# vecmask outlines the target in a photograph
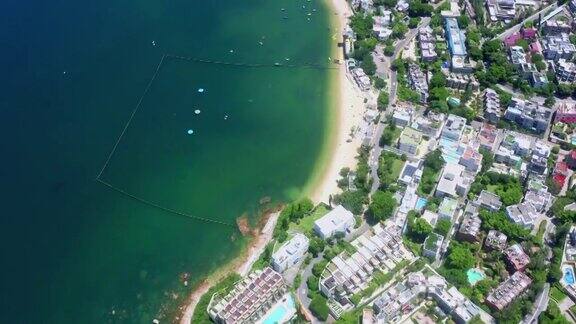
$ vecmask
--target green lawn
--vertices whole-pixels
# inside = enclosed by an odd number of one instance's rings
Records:
[[[404,161],[403,161],[399,159],[395,159],[392,166],[392,176],[394,179],[398,179],[399,176],[402,169],[404,165]]]
[[[486,190],[493,193],[496,193],[497,188],[498,190],[499,185],[493,185],[489,184],[489,186],[488,184]]]
[[[556,301],[557,303],[561,303],[567,296],[557,287],[556,286],[552,286],[550,290],[550,297]]]
[[[315,221],[328,213],[328,208],[324,205],[320,203],[314,210],[310,216],[305,217],[300,220],[299,224],[291,223],[289,227],[289,231],[290,230],[296,231],[304,233],[308,233],[312,231],[314,225],[314,221]]]

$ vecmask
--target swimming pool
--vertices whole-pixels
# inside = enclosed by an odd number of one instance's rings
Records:
[[[563,278],[564,282],[568,285],[572,285],[575,283],[574,272],[573,267],[569,266],[564,266],[563,269]]]
[[[295,303],[292,297],[289,294],[285,301],[279,303],[272,309],[268,312],[266,317],[262,321],[261,323],[266,324],[278,324],[287,322],[292,316],[296,311],[295,307]]]
[[[427,199],[420,197],[419,197],[416,203],[415,209],[419,211],[420,211],[425,207],[427,203]]]
[[[476,268],[472,268],[467,271],[467,277],[470,284],[471,285],[473,285],[480,281],[485,277],[484,273],[480,270]]]

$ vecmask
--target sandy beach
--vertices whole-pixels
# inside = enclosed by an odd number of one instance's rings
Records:
[[[356,163],[355,157],[362,139],[359,135],[351,139],[350,135],[351,129],[361,124],[364,110],[364,97],[347,74],[345,66],[342,48],[337,46],[338,42],[342,40],[341,36],[343,28],[352,12],[345,0],[327,0],[331,13],[336,13],[331,16],[331,21],[333,33],[333,45],[332,58],[337,59],[342,63],[339,68],[330,93],[330,109],[334,109],[331,128],[330,141],[326,150],[326,164],[318,166],[317,179],[311,180],[310,195],[312,200],[317,203],[322,202],[328,203],[330,195],[340,192],[337,183],[339,172],[343,167],[353,168]],[[189,298],[179,324],[189,324],[193,315],[195,307],[199,300],[209,289],[214,284],[233,271],[243,276],[248,273],[252,265],[258,258],[272,238],[273,231],[278,217],[278,212],[271,215],[266,223],[259,232],[251,240],[249,248],[239,257],[231,262],[198,285]]]
[[[347,74],[345,66],[342,48],[337,46],[337,42],[342,40],[342,32],[352,12],[346,0],[326,0],[333,14],[331,18],[332,28],[337,34],[334,40],[332,57],[342,62],[331,93],[331,109],[335,109],[334,127],[330,141],[326,161],[327,165],[321,166],[318,177],[311,188],[310,197],[315,203],[323,202],[328,203],[330,195],[341,192],[337,185],[337,181],[340,177],[339,172],[343,167],[355,168],[357,151],[361,144],[362,138],[358,135],[349,142],[351,129],[361,124],[365,107],[364,96]]]

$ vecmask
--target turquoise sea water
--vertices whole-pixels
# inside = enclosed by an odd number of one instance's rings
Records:
[[[328,10],[321,2],[284,0],[145,1],[6,1],[0,13],[3,23],[0,33],[3,74],[0,101],[1,168],[1,252],[4,261],[0,273],[2,323],[150,323],[153,318],[168,318],[192,288],[183,286],[182,273],[189,273],[191,285],[236,255],[244,243],[234,227],[196,221],[155,209],[106,188],[95,179],[164,53],[234,62],[267,63],[281,62],[304,63],[327,63],[334,31],[328,30]],[[233,224],[239,215],[257,212],[260,198],[268,196],[275,202],[291,199],[301,193],[319,157],[326,135],[329,72],[315,69],[245,68],[168,60],[162,68],[101,178],[139,197],[182,212]]]

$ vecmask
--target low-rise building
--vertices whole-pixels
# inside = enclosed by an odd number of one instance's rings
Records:
[[[523,202],[518,204],[508,206],[506,209],[507,214],[511,221],[528,229],[532,229],[540,215],[536,210],[532,204],[528,202]]]
[[[541,42],[543,49],[543,53],[544,57],[548,60],[552,60],[556,61],[563,58],[563,59],[570,60],[574,57],[574,53],[576,53],[576,49],[575,45],[571,43],[568,34],[562,33],[558,35],[548,35],[543,38]]]
[[[413,260],[413,255],[402,245],[401,228],[388,221],[385,225],[378,224],[350,243],[356,251],[352,253],[345,251],[334,257],[326,267],[320,277],[320,290],[334,303],[343,309],[349,309],[353,307],[350,300],[351,296],[367,288],[372,279],[375,272],[387,273],[395,269],[405,260]],[[330,311],[335,318],[339,316],[329,304]]]
[[[478,133],[478,140],[480,147],[488,151],[493,152],[496,147],[498,134],[498,130],[493,124],[484,123],[480,129]]]
[[[529,256],[525,253],[520,244],[515,244],[510,246],[504,251],[505,259],[508,265],[512,271],[522,271],[526,268],[530,261]]]
[[[430,258],[434,260],[436,260],[438,256],[443,239],[444,239],[443,236],[435,233],[431,233],[426,239],[423,245],[423,255]]]
[[[537,103],[516,98],[513,98],[505,112],[504,118],[518,124],[522,127],[537,132],[542,133],[547,129],[552,111],[551,109],[537,104]]]
[[[362,68],[358,68],[351,69],[351,71],[353,78],[361,90],[366,91],[370,90],[371,82],[370,84],[370,79],[365,73]]]
[[[556,35],[564,33],[569,34],[571,31],[571,26],[565,21],[557,19],[549,19],[543,23],[542,30],[547,34],[551,34]]]
[[[498,93],[492,89],[487,88],[484,94],[484,118],[489,122],[495,124],[499,121],[502,116],[502,113],[500,105],[500,99]]]
[[[437,59],[437,55],[435,48],[435,38],[433,34],[433,30],[428,26],[418,29],[418,37],[421,55],[422,60],[426,62],[431,62]]]
[[[304,235],[300,233],[296,233],[291,239],[283,244],[277,251],[273,253],[272,258],[272,266],[275,271],[282,272],[300,262],[305,254],[307,253],[309,242],[308,238]]]
[[[224,296],[218,293],[214,294],[208,306],[208,313],[214,322],[221,324],[244,323],[255,323],[281,298],[286,294],[287,288],[281,275],[267,266],[265,269],[256,271],[250,274],[239,282],[235,284],[233,289]]]
[[[374,16],[373,19],[374,23],[373,24],[373,33],[378,39],[383,41],[388,39],[392,33],[392,29],[389,28],[391,21],[391,14],[388,10],[387,12],[383,12],[383,16]]]
[[[464,166],[466,171],[475,173],[479,172],[482,166],[482,162],[483,158],[482,154],[478,150],[478,149],[471,146],[467,146],[464,152],[460,158],[459,163],[460,165]]]
[[[429,210],[425,210],[421,217],[423,219],[429,223],[432,227],[435,227],[439,216],[438,214]]]
[[[446,163],[443,170],[441,177],[436,187],[435,196],[442,197],[463,197],[467,194],[474,177],[466,171],[464,166],[453,163]]]
[[[562,58],[557,61],[553,66],[558,81],[571,83],[576,81],[576,64],[572,62],[567,61]]]
[[[406,127],[402,132],[398,141],[398,149],[403,152],[413,155],[418,155],[418,148],[422,141],[422,133],[415,129],[410,127]]]
[[[402,127],[406,127],[407,126],[411,123],[412,115],[412,111],[409,109],[395,109],[392,117],[394,122],[396,126]]]
[[[480,229],[482,221],[477,215],[471,214],[467,214],[464,218],[456,235],[457,239],[470,242],[479,242],[479,237]]]
[[[451,221],[453,220],[456,213],[456,211],[458,207],[458,201],[455,199],[449,197],[445,197],[442,201],[438,209],[438,214],[441,220],[442,219],[446,219]]]
[[[505,249],[507,242],[507,236],[504,234],[496,230],[490,230],[485,240],[484,244],[487,250],[502,251]]]
[[[325,215],[314,222],[314,230],[321,238],[326,239],[331,237],[337,233],[347,233],[354,226],[355,222],[354,215],[344,207],[339,205]]]
[[[576,103],[572,102],[562,101],[556,105],[555,121],[556,123],[561,122],[567,124],[571,124],[576,123]]]
[[[516,14],[516,7],[515,0],[488,0],[485,2],[491,22],[495,22],[500,20],[506,22],[506,23],[514,19]]]
[[[406,185],[415,184],[419,183],[423,172],[422,167],[422,162],[420,159],[415,161],[407,161],[404,165],[399,177],[398,181]]]
[[[412,127],[420,131],[425,135],[431,138],[437,138],[442,128],[443,122],[445,116],[444,114],[440,114],[429,112],[427,117],[422,116],[416,117],[413,123],[412,122]]]
[[[413,90],[420,94],[420,103],[427,103],[428,93],[428,85],[426,77],[424,74],[416,64],[409,64],[408,73],[408,80],[409,84]]]
[[[480,194],[477,198],[474,203],[479,206],[483,208],[485,208],[493,212],[497,212],[502,207],[502,203],[499,196],[493,193],[486,190],[482,190]]]
[[[473,75],[467,74],[453,73],[449,73],[446,77],[446,86],[453,89],[464,90],[469,86],[472,91],[478,90],[479,86],[478,82]],[[467,73],[466,71],[462,73]]]
[[[457,141],[459,141],[466,123],[466,119],[462,117],[450,114],[447,119],[445,123],[441,133],[442,137],[448,138]]]
[[[486,303],[491,307],[499,311],[503,310],[505,308],[517,298],[529,287],[532,281],[527,275],[522,272],[516,272],[502,283],[495,289],[490,293],[486,299]]]

